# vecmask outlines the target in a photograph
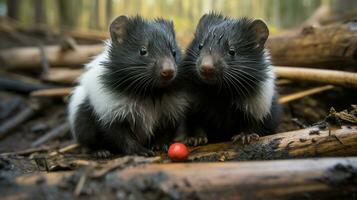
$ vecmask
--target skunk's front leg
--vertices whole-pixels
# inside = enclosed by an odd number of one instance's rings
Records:
[[[136,134],[132,132],[132,131],[129,124],[124,122],[119,122],[113,124],[109,127],[106,129],[104,137],[104,144],[107,144],[108,147],[111,152],[116,153],[122,153],[128,155],[153,156],[154,152],[148,149],[142,144],[138,141],[138,138],[135,138]]]

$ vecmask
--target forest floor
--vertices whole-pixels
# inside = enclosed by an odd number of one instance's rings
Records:
[[[147,158],[132,156],[118,156],[108,159],[100,159],[88,154],[81,148],[74,148],[69,151],[61,152],[64,148],[71,146],[74,142],[68,129],[62,135],[37,146],[33,143],[46,133],[66,122],[66,99],[60,98],[48,98],[45,106],[31,117],[0,139],[0,194],[8,199],[25,197],[28,193],[32,193],[31,197],[38,199],[44,198],[48,199],[52,197],[56,199],[67,198],[78,196],[86,198],[93,194],[105,194],[109,198],[124,198],[131,195],[137,198],[141,196],[151,199],[163,197],[174,198],[178,195],[173,191],[159,191],[157,183],[166,177],[162,174],[156,174],[153,179],[148,180],[142,179],[136,179],[130,182],[121,182],[116,173],[108,173],[150,163],[171,163],[164,152],[157,152],[157,157]],[[316,123],[324,120],[329,113],[331,107],[338,111],[350,109],[352,104],[356,104],[357,93],[351,89],[337,87],[319,94],[302,98],[283,105],[283,119],[277,132],[281,133],[309,127]],[[11,47],[32,46],[58,44],[64,39],[57,34],[41,30],[31,32],[18,30],[14,34],[13,30],[2,27],[0,31],[0,50]],[[0,125],[4,122],[30,106],[33,100],[28,94],[10,91],[0,90]],[[311,83],[293,82],[277,86],[281,96],[317,86]],[[207,161],[217,162],[226,161],[220,156],[211,156],[203,160],[191,156],[187,163]],[[14,73],[37,78],[41,72],[35,71],[15,71]],[[78,41],[80,43],[95,44],[99,41]],[[265,159],[260,157],[245,160],[252,160]],[[189,197],[196,198],[194,191]],[[129,189],[134,194],[127,194]],[[90,178],[86,177],[90,171]],[[203,150],[209,152],[210,148]],[[191,148],[195,152],[197,148]],[[115,184],[116,190],[112,190]]]

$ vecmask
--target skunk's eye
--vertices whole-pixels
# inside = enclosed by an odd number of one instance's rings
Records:
[[[235,50],[232,46],[229,50],[229,54],[232,56],[236,55],[235,54]]]
[[[140,52],[141,57],[142,56],[146,56],[147,55],[147,51],[146,47],[142,46],[144,47],[141,47]]]
[[[176,51],[174,50],[172,50],[172,54],[175,59],[176,56]]]
[[[200,43],[198,48],[199,48],[200,51],[203,47],[203,43]]]

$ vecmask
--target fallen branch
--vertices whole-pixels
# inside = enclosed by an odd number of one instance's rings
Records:
[[[21,124],[25,122],[31,118],[36,114],[37,114],[39,110],[41,110],[44,106],[46,102],[41,102],[37,101],[36,103],[33,103],[26,108],[21,111],[17,114],[11,118],[10,118],[4,122],[0,125],[0,139],[2,139],[7,136],[10,132],[12,130],[16,128]]]
[[[35,79],[15,74],[10,73],[0,72],[0,90],[5,90],[22,93],[29,93],[37,90],[44,89],[53,88],[56,86],[47,85],[40,82]]]
[[[4,138],[9,132],[17,127],[21,124],[26,121],[32,117],[36,114],[36,110],[30,107],[27,107],[21,111],[13,117],[1,124],[0,129],[0,139]]]
[[[357,126],[343,126],[343,127],[333,130],[326,129],[321,131],[318,127],[314,127],[282,133],[261,137],[258,141],[244,147],[237,145],[235,145],[230,142],[211,144],[203,146],[195,147],[190,154],[189,159],[196,161],[213,161],[236,160],[263,160],[276,159],[297,158],[326,156],[348,156],[357,155]],[[337,136],[340,140],[335,140]],[[165,154],[163,158],[167,158]]]
[[[347,87],[352,87],[357,88],[357,73],[339,71],[335,70],[329,70],[315,69],[303,68],[281,67],[274,67],[275,72],[279,78],[280,78],[303,81],[308,81],[321,83],[337,85]]]
[[[31,144],[32,147],[37,147],[53,139],[61,137],[68,133],[70,128],[68,123],[66,122],[62,124],[61,124],[50,131],[41,137]]]
[[[89,172],[85,171],[81,174],[81,175],[79,180],[77,184],[73,193],[73,194],[75,197],[79,197],[83,188],[84,185],[86,181],[88,175],[86,174]]]
[[[281,79],[276,81],[276,85],[280,86],[281,85],[285,85],[290,84],[293,82],[291,80],[285,79]]]
[[[67,88],[62,88],[48,89],[38,90],[30,93],[30,96],[35,97],[63,97],[68,96],[71,92],[73,88],[69,87],[65,87]]]
[[[1,121],[7,118],[12,114],[14,113],[14,111],[20,107],[20,105],[24,104],[24,100],[22,98],[15,96],[15,97],[5,100],[4,99],[1,103],[0,101],[0,111],[1,109],[0,115],[0,119]]]
[[[50,157],[55,156],[59,154],[61,154],[65,153],[69,151],[71,151],[78,148],[79,146],[80,148],[80,145],[76,143],[75,144],[71,144],[62,148],[57,151],[55,151],[49,154]]]
[[[46,152],[50,150],[50,147],[42,146],[40,147],[32,148],[19,151],[13,152],[11,152],[1,153],[0,156],[9,156],[14,155],[25,156],[29,155],[33,153],[40,152]]]
[[[57,68],[51,68],[48,73],[41,78],[45,81],[58,83],[65,84],[74,84],[77,78],[83,73],[83,69],[75,69]]]
[[[108,39],[109,39],[109,33],[107,32],[101,31],[97,31],[89,30],[91,31],[80,30],[76,30],[65,29],[61,30],[62,34],[71,36],[72,37],[76,39],[89,40],[102,41]]]
[[[44,51],[48,61],[51,66],[80,66],[86,63],[94,56],[98,54],[103,51],[103,45],[78,45],[75,50],[63,51],[61,46],[50,46],[44,47]],[[16,48],[8,49],[0,51],[0,63],[7,69],[41,69],[41,61],[42,61],[40,48],[32,47],[23,47],[21,48]]]
[[[308,96],[315,94],[320,93],[324,91],[330,90],[336,87],[332,86],[333,85],[325,85],[327,86],[323,86],[317,87],[302,91],[287,95],[283,96],[279,98],[279,103],[283,104],[286,103]]]
[[[95,168],[90,175],[91,178],[96,178],[96,179],[104,177],[107,174],[118,169],[122,169],[129,166],[134,166],[146,164],[151,163],[157,163],[161,161],[161,157],[157,156],[158,157],[148,157],[130,156],[126,156],[124,157],[119,158],[112,160],[110,160],[112,161],[105,164],[100,165],[100,169],[97,165]]]

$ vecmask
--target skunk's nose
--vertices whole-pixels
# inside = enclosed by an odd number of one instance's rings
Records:
[[[166,79],[171,79],[174,75],[174,70],[172,69],[163,69],[161,72],[161,76]]]
[[[175,73],[175,63],[169,59],[165,59],[163,62],[162,67],[160,74],[162,78],[167,79],[172,79],[174,77]]]
[[[214,68],[214,64],[212,56],[204,56],[201,62],[200,68],[200,72],[205,76],[210,76],[214,73],[215,69]]]

